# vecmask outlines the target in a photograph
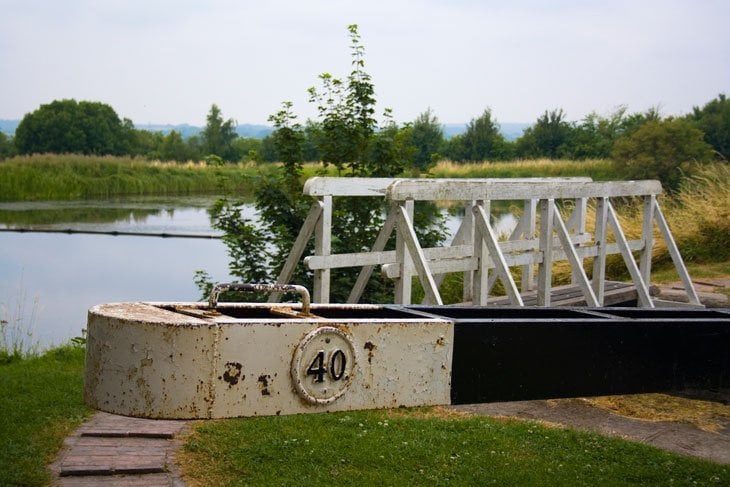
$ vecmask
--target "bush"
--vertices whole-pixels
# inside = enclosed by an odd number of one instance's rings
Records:
[[[632,133],[617,140],[614,146],[612,155],[620,173],[624,174],[627,179],[659,179],[665,189],[671,192],[677,191],[683,178],[691,172],[692,164],[710,161],[713,155],[711,147],[703,140],[704,134],[687,120],[670,118],[663,120],[653,120],[646,123]]]

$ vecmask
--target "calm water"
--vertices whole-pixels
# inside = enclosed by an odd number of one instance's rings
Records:
[[[87,308],[100,303],[143,300],[152,301],[196,301],[203,298],[193,281],[196,270],[206,270],[215,282],[229,282],[227,250],[219,239],[170,238],[76,234],[0,232],[0,320],[8,320],[11,326],[20,322],[23,332],[31,326],[32,336],[23,340],[25,344],[38,344],[42,347],[63,342],[80,334],[85,326]],[[103,201],[0,203],[0,228],[68,229],[179,234],[214,235],[207,210],[216,197],[190,197],[168,198],[152,197]],[[508,233],[515,224],[513,215],[505,215],[494,224],[498,232]],[[462,218],[457,214],[447,219],[447,228],[453,235]],[[255,218],[253,207],[247,207],[244,216]]]
[[[33,331],[31,341],[42,346],[59,343],[78,335],[85,326],[87,308],[100,303],[136,300],[198,301],[201,296],[193,281],[195,270],[206,270],[215,281],[229,281],[227,269],[228,261],[225,245],[218,239],[165,238],[122,236],[0,232],[0,318],[13,324],[22,319],[24,331],[31,324]],[[0,228],[20,227],[179,233],[213,235],[207,210],[214,198],[181,198],[171,199],[149,198],[108,202],[90,202],[0,204]]]

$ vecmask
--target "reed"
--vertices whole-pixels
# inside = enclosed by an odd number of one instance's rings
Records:
[[[600,159],[579,161],[571,160],[560,160],[537,159],[533,160],[524,160],[495,162],[457,163],[447,160],[441,161],[429,171],[429,175],[438,178],[516,178],[539,177],[571,177],[588,176],[596,180],[612,180],[623,179],[616,171],[612,161]]]
[[[15,157],[0,163],[0,201],[51,200],[106,198],[122,195],[176,195],[210,193],[234,194],[251,192],[258,176],[271,172],[271,165],[242,164],[219,166],[208,166],[203,163],[190,162],[183,164],[165,163],[127,157],[41,154]]]

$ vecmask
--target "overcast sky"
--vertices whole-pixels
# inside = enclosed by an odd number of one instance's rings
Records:
[[[680,115],[730,89],[730,0],[498,0],[328,0],[0,0],[0,119],[16,119],[57,98],[107,102],[119,115],[140,123],[188,123],[201,126],[212,103],[218,104],[224,116],[242,123],[267,123],[268,116],[278,110],[282,101],[292,101],[302,120],[316,112],[307,99],[307,90],[324,71],[345,78],[351,69],[347,25],[357,22],[366,50],[366,70],[374,80],[379,108],[391,107],[398,122],[410,121],[430,106],[442,123],[468,122],[489,106],[499,122],[533,122],[545,109],[564,108],[569,120],[578,120],[593,110],[605,116],[622,104],[634,112],[660,105],[663,115]]]

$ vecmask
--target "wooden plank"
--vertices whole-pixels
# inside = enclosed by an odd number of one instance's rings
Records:
[[[388,186],[397,180],[393,178],[344,177],[312,177],[306,181],[302,192],[306,195],[318,197],[323,196],[368,196],[383,197]]]
[[[665,218],[657,201],[655,201],[653,206],[654,212],[654,218],[670,253],[673,262],[682,282],[684,289],[687,294],[690,304],[701,306],[702,305],[677,246],[674,240]]]
[[[537,288],[537,301],[539,306],[550,306],[550,290],[552,286],[553,244],[553,228],[552,228],[555,210],[555,204],[554,199],[549,198],[540,201],[540,240],[539,249],[543,256],[543,260],[539,265],[538,269]]]
[[[582,264],[582,259],[579,258],[575,248],[573,247],[570,236],[566,227],[558,211],[554,213],[554,223],[564,251],[565,251],[572,268],[573,274],[578,282],[578,285],[583,292],[586,301],[591,306],[599,306],[598,301],[592,289]]]
[[[445,251],[452,248],[431,248],[423,249],[429,264],[433,276],[444,273],[477,270],[479,260],[472,256],[471,246],[458,246],[452,254]],[[536,250],[517,253],[506,253],[502,247],[502,253],[506,262],[509,267],[541,264],[544,255]],[[389,278],[394,279],[400,276],[399,266],[396,262],[394,253],[383,252],[383,254],[392,255],[394,259],[382,264],[382,270],[384,275]],[[576,254],[583,259],[596,256],[600,251],[597,246],[575,247]],[[554,242],[558,243],[552,251],[552,261],[566,260],[567,256],[556,236]],[[643,247],[643,240],[632,240],[627,242],[631,251],[640,251]],[[605,246],[607,254],[620,254],[618,243],[612,243]],[[346,263],[348,255],[352,255],[354,260],[358,254],[343,254],[330,257]],[[486,261],[490,269],[496,266],[489,255]],[[305,259],[310,259],[314,262],[314,257]]]
[[[643,208],[642,237],[645,243],[640,255],[640,272],[645,283],[650,283],[651,277],[651,268],[652,254],[654,243],[653,227],[654,221],[654,212],[653,208],[656,203],[656,195],[649,195],[644,197]]]
[[[622,256],[631,276],[633,281],[636,286],[641,306],[649,308],[654,308],[649,292],[647,284],[643,280],[640,271],[634,259],[624,234],[612,205],[608,202],[608,223],[612,228]]]
[[[407,210],[403,205],[398,205],[398,231],[402,236],[409,254],[417,271],[417,274],[430,304],[442,305],[443,302],[428,267],[426,259],[420,246]],[[406,274],[406,276],[401,277],[401,281],[410,280],[410,276]]]
[[[393,200],[400,201],[409,199],[434,201],[439,200],[508,200],[551,199],[644,196],[650,194],[658,194],[662,192],[661,184],[655,180],[608,182],[596,182],[566,178],[562,179],[556,178],[535,178],[531,179],[404,179],[396,181],[387,188],[386,197]]]
[[[475,223],[477,232],[486,245],[495,264],[495,270],[502,280],[505,288],[512,303],[519,306],[523,306],[522,299],[499,247],[496,235],[493,230],[488,220],[488,216],[482,206],[478,205],[474,207]],[[482,263],[479,268],[484,269],[487,267]]]
[[[600,305],[604,306],[604,296],[605,270],[606,260],[608,252],[607,247],[607,229],[608,207],[608,202],[607,198],[598,198],[596,205],[595,232],[595,240],[598,251],[593,261],[592,284],[594,292]]]
[[[411,304],[412,294],[412,280],[411,280],[413,265],[411,256],[407,248],[403,233],[398,226],[403,224],[398,217],[396,223],[396,262],[399,268],[400,273],[395,284],[395,303],[406,304]],[[402,209],[408,217],[408,225],[411,225],[414,209],[414,202],[411,200],[404,202],[396,202],[397,217]]]
[[[370,253],[378,253],[383,250],[394,229],[396,220],[397,212],[394,204],[391,208],[385,221],[374,243]],[[359,302],[374,269],[374,264],[372,265],[363,265],[363,266],[348,297],[347,303],[353,304]]]
[[[485,215],[486,221],[488,221],[491,208],[489,201],[477,200],[472,208],[472,215],[474,228],[473,235],[473,254],[476,259],[477,267],[472,273],[472,301],[474,305],[483,306],[487,304],[489,292],[488,281],[489,283],[489,268],[487,263],[490,257],[486,243],[482,233],[479,221],[480,215]]]
[[[315,255],[322,256],[330,255],[331,249],[332,209],[332,196],[325,195],[318,198],[322,203],[322,212],[319,219],[319,223],[315,229]],[[313,302],[322,303],[329,303],[331,269],[321,269],[314,272],[313,287]]]
[[[280,272],[276,282],[278,284],[289,284],[297,264],[300,260],[308,242],[313,234],[317,223],[322,212],[323,206],[321,201],[315,201],[312,205],[288,256],[286,261]],[[282,294],[277,292],[269,294],[268,302],[273,303],[280,301]]]

